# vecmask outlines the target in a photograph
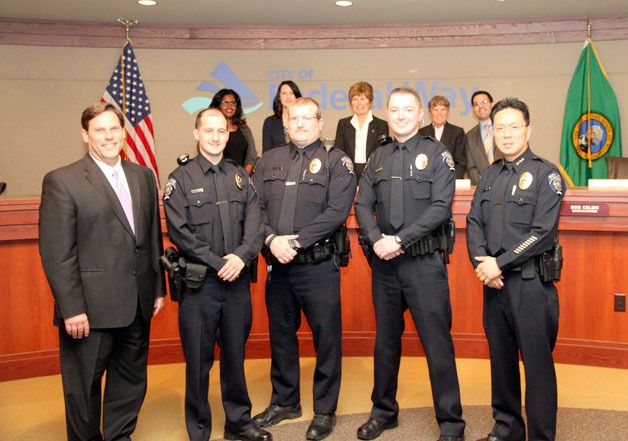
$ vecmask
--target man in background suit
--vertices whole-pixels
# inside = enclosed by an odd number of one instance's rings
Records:
[[[435,95],[429,102],[428,108],[431,116],[432,123],[419,129],[419,134],[432,137],[444,144],[447,148],[453,157],[455,165],[455,175],[456,179],[462,179],[465,173],[467,164],[466,149],[466,142],[464,130],[460,127],[454,125],[447,122],[449,112],[450,104],[449,100],[445,97],[440,95]]]
[[[371,109],[374,97],[373,87],[368,83],[361,81],[352,85],[348,91],[349,102],[354,113],[352,117],[347,117],[339,120],[335,136],[334,147],[345,152],[353,162],[357,181],[360,178],[370,155],[379,145],[379,138],[388,135],[388,127],[387,122],[374,116]]]
[[[493,99],[490,93],[486,91],[481,90],[473,93],[471,99],[473,111],[479,123],[467,132],[467,167],[468,175],[471,180],[472,185],[477,185],[484,170],[496,159],[501,159],[501,152],[493,147],[493,135],[492,124],[490,118],[491,111],[493,107]]]
[[[130,440],[146,390],[146,374],[150,320],[163,307],[164,283],[159,261],[163,249],[158,206],[158,195],[153,173],[148,169],[120,159],[125,136],[123,115],[114,105],[97,102],[84,110],[81,119],[83,140],[88,145],[88,154],[78,161],[48,173],[44,178],[39,215],[39,247],[44,269],[54,297],[54,324],[59,327],[59,344],[68,441]],[[102,402],[103,430],[101,434],[101,379],[106,371],[106,383]]]

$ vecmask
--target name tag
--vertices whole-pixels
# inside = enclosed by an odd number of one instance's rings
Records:
[[[291,186],[296,185],[296,182],[294,181],[286,181],[285,186]]]
[[[205,192],[203,188],[197,188],[196,189],[192,189],[191,188],[190,193],[194,194],[201,193]]]

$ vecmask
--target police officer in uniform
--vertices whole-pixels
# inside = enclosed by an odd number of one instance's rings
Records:
[[[306,439],[319,440],[328,436],[333,430],[341,377],[341,330],[340,275],[332,237],[348,216],[355,193],[356,185],[352,162],[342,151],[333,148],[328,151],[319,140],[323,123],[318,103],[310,98],[301,97],[288,108],[290,143],[266,152],[257,166],[252,179],[259,193],[263,222],[264,239],[269,270],[266,285],[266,295],[272,356],[271,376],[272,394],[269,407],[253,419],[259,427],[267,427],[282,420],[301,416],[299,373],[299,349],[297,336],[302,310],[312,331],[317,357],[314,379],[314,417],[306,433]]]
[[[225,118],[218,109],[207,109],[198,113],[193,134],[198,142],[200,154],[175,170],[170,175],[164,195],[164,204],[169,237],[187,261],[187,273],[193,268],[207,271],[204,278],[201,271],[199,287],[195,289],[188,287],[179,304],[179,327],[186,365],[185,420],[190,441],[207,441],[211,433],[211,415],[208,399],[209,373],[214,361],[214,346],[219,333],[221,349],[221,385],[223,405],[226,413],[224,438],[229,440],[268,441],[272,439],[271,434],[253,425],[250,414],[251,404],[246,386],[244,368],[244,352],[251,325],[250,277],[246,265],[256,257],[262,245],[261,224],[258,198],[245,170],[234,162],[222,156],[229,135]]]
[[[436,416],[441,433],[438,441],[462,441],[465,425],[463,420],[453,343],[450,332],[452,318],[447,273],[444,261],[447,246],[442,245],[443,224],[449,224],[455,184],[455,171],[453,158],[445,146],[431,138],[417,134],[424,113],[419,95],[411,88],[397,88],[392,91],[387,104],[388,123],[395,137],[395,141],[381,146],[371,156],[361,180],[355,207],[361,234],[374,254],[369,257],[372,268],[372,293],[376,316],[375,375],[372,396],[373,407],[368,421],[358,429],[357,438],[369,440],[377,438],[384,430],[396,427],[399,408],[396,400],[397,382],[401,353],[401,338],[404,328],[404,311],[409,308],[423,345],[428,363]]]
[[[523,441],[527,438],[521,412],[521,388],[519,372],[519,355],[523,361],[526,384],[525,402],[528,424],[528,439],[536,441],[554,440],[556,429],[557,395],[556,377],[552,355],[558,331],[558,301],[557,292],[552,280],[557,280],[561,261],[555,242],[561,203],[564,192],[564,184],[556,167],[533,153],[528,145],[531,132],[529,111],[527,105],[515,98],[506,98],[495,105],[491,114],[495,144],[505,158],[494,163],[483,173],[476,190],[467,220],[467,240],[470,259],[476,270],[476,275],[484,285],[484,304],[483,321],[490,352],[493,414],[495,421],[492,431],[483,441]]]

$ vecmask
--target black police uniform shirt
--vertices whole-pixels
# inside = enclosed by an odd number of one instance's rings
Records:
[[[241,258],[246,265],[257,256],[262,244],[261,219],[257,194],[245,170],[230,159],[223,158],[216,167],[201,154],[187,163],[180,166],[170,174],[164,194],[164,206],[169,238],[177,247],[180,253],[193,261],[207,265],[218,272],[226,262],[225,258],[224,239],[213,173],[218,173],[223,182],[227,196],[231,221],[232,241],[236,248],[230,252]]]
[[[451,205],[455,190],[455,171],[454,160],[446,147],[435,139],[417,134],[403,143],[395,141],[382,146],[372,153],[360,181],[355,210],[362,234],[367,236],[372,245],[380,239],[382,234],[399,235],[402,246],[407,247],[448,220],[451,215]],[[404,154],[403,223],[397,231],[389,222],[391,207],[391,192],[392,156],[397,146],[404,145],[407,149]],[[373,220],[373,210],[377,219]]]
[[[562,199],[565,191],[565,185],[557,168],[550,162],[536,155],[529,148],[510,164],[503,159],[492,164],[482,175],[475,192],[467,219],[467,241],[470,258],[475,267],[479,264],[473,257],[485,255],[497,257],[497,264],[502,271],[519,266],[530,259],[550,249],[556,235]],[[488,241],[490,229],[501,229],[501,247],[496,250],[488,249]],[[493,211],[503,203],[503,223],[499,224]],[[506,179],[504,194],[495,194],[500,179]]]
[[[328,170],[326,170],[326,147],[318,140],[302,149],[304,156],[298,186],[296,212],[294,222],[294,233],[299,235],[298,240],[302,248],[307,248],[314,244],[331,236],[347,218],[355,195],[356,181],[351,160],[345,153],[332,147],[327,153]],[[264,227],[264,238],[277,233],[284,191],[290,166],[298,153],[295,145],[291,143],[266,151],[258,163],[253,176],[253,181],[259,195]]]

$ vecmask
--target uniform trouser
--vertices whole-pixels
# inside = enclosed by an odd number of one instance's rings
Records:
[[[208,277],[200,288],[193,290],[188,289],[179,306],[179,328],[186,364],[185,418],[187,431],[191,441],[207,441],[211,435],[212,421],[208,398],[209,388],[209,373],[214,361],[214,347],[219,337],[221,346],[220,361],[220,371],[222,400],[225,413],[225,430],[236,432],[252,427],[250,416],[251,405],[246,384],[244,369],[245,344],[250,331],[252,312],[248,274],[244,274],[232,283],[222,281],[214,275]]]
[[[146,393],[146,373],[150,322],[143,319],[138,305],[135,319],[129,326],[109,329],[91,329],[88,337],[81,339],[74,339],[67,334],[63,325],[59,329],[61,372],[65,403],[67,433],[68,441],[111,441],[128,440],[135,429],[139,412]],[[103,434],[100,430],[101,420],[101,383],[103,375],[107,375],[102,402],[102,418]]]
[[[371,417],[381,422],[389,422],[397,418],[399,409],[396,397],[401,351],[401,338],[404,328],[404,311],[409,308],[424,349],[428,365],[435,411],[442,435],[462,436],[465,426],[463,419],[453,343],[450,333],[452,316],[446,268],[438,254],[411,258],[408,252],[388,262],[372,257],[372,289],[376,320],[376,338],[374,360],[375,379],[372,395],[373,406]]]
[[[504,275],[504,287],[500,290],[484,288],[484,309],[483,320],[490,351],[492,389],[492,404],[495,423],[492,433],[504,441],[525,441],[525,428],[521,414],[521,389],[519,369],[519,353],[523,362],[526,382],[525,402],[528,424],[528,441],[546,441],[555,440],[557,404],[557,386],[552,352],[555,345],[558,329],[558,316],[559,310],[557,292],[553,284],[541,282],[538,276],[529,280],[522,280],[520,272],[506,271]]]
[[[266,301],[269,318],[269,324],[272,358],[271,373],[272,391],[271,404],[286,406],[294,405],[300,402],[300,382],[299,349],[297,333],[301,323],[302,310],[312,331],[317,356],[313,386],[314,410],[315,414],[333,414],[337,406],[341,377],[341,318],[340,295],[340,273],[331,259],[317,264],[293,264],[283,265],[275,263],[267,279],[266,288]]]

